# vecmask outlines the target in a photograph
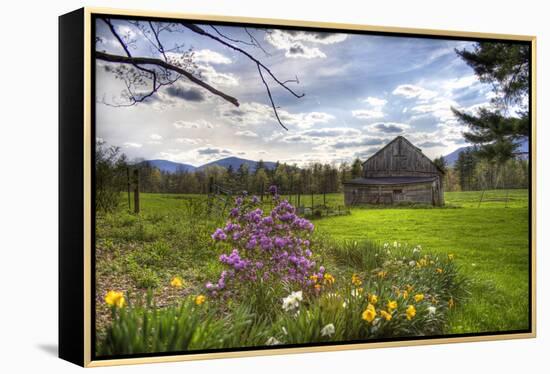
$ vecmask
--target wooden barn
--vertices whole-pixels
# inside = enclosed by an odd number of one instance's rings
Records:
[[[348,206],[367,204],[396,204],[405,202],[430,204],[436,206],[444,205],[443,177],[445,172],[403,136],[398,136],[378,151],[363,163],[363,176],[344,183],[345,203]]]

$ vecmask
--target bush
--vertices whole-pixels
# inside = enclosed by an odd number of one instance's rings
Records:
[[[256,294],[262,293],[267,288],[273,290],[281,289],[280,285],[285,284],[288,288],[304,286],[308,282],[309,276],[314,273],[315,262],[310,247],[310,235],[314,228],[313,224],[307,220],[296,215],[294,207],[285,200],[281,200],[274,185],[271,189],[275,206],[269,214],[265,215],[263,211],[259,206],[259,199],[254,196],[250,198],[242,196],[235,199],[235,207],[231,210],[230,217],[224,228],[219,228],[212,234],[212,238],[231,252],[222,254],[218,260],[226,267],[215,284],[210,282],[206,284],[207,290],[213,295],[221,295],[245,296],[250,293],[249,289],[256,289],[258,284],[262,287]],[[324,271],[322,266],[319,271],[321,275]]]

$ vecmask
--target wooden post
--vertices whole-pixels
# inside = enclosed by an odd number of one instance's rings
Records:
[[[264,195],[265,189],[264,182],[262,182],[261,187],[261,200],[263,203],[264,199]]]
[[[134,211],[137,215],[140,211],[140,207],[139,186],[139,170],[135,168],[133,172],[134,176]]]
[[[214,193],[214,179],[211,175],[209,178],[208,193],[210,194]]]
[[[130,174],[130,170],[131,169],[127,168],[127,191],[128,207],[129,213],[131,210],[131,185]]]
[[[485,190],[482,190],[482,193],[478,204],[478,208],[479,208],[483,199]]]

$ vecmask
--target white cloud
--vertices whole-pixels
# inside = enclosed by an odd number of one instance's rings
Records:
[[[164,138],[161,135],[157,134],[151,134],[150,137],[152,140],[161,140]]]
[[[452,91],[468,87],[480,82],[479,81],[476,75],[471,75],[467,76],[445,80],[440,86],[447,91]]]
[[[352,116],[356,118],[363,119],[373,119],[385,117],[385,113],[383,112],[383,108],[386,104],[387,100],[375,97],[368,97],[361,100],[361,101],[367,104],[368,108],[364,109],[352,110]]]
[[[357,129],[353,128],[345,127],[333,127],[335,128],[330,128],[314,129],[302,131],[301,134],[312,137],[325,137],[346,136],[356,136],[361,135],[361,131]]]
[[[382,108],[387,102],[387,100],[375,97],[368,97],[362,100],[362,101],[374,107]]]
[[[440,121],[445,121],[454,120],[455,117],[451,110],[451,107],[458,107],[458,103],[453,100],[446,98],[439,98],[423,104],[417,105],[411,108],[411,112],[418,114],[429,114],[435,117]]]
[[[402,133],[410,129],[411,127],[410,125],[402,123],[388,122],[379,122],[375,123],[362,127],[366,130],[375,132],[379,133],[392,134],[397,134]]]
[[[352,113],[353,116],[360,119],[371,119],[380,118],[384,117],[384,113],[381,110],[377,109],[362,109],[360,110],[353,110]]]
[[[325,58],[326,54],[317,47],[309,45],[314,44],[318,44],[325,45],[337,43],[344,41],[348,36],[344,34],[324,33],[319,33],[296,31],[272,30],[266,34],[265,39],[267,41],[276,48],[280,50],[285,50],[285,56],[289,58],[303,58],[307,59],[318,58]]]
[[[122,145],[126,148],[141,148],[143,144],[131,142],[126,142]]]
[[[220,53],[213,51],[209,49],[198,50],[193,52],[194,62],[200,62],[208,64],[229,64],[233,61],[227,57]]]
[[[228,105],[221,106],[218,110],[219,116],[238,126],[243,126],[256,125],[270,123],[276,123],[276,119],[272,107],[267,105],[262,104],[255,102],[248,102],[243,104],[238,108],[232,107]],[[327,113],[319,112],[291,113],[282,109],[278,109],[278,113],[281,120],[285,125],[294,126],[303,129],[309,128],[317,124],[326,123],[335,118],[335,117]]]
[[[239,136],[255,138],[256,137],[258,137],[258,134],[249,130],[245,130],[243,131],[239,131],[235,132],[235,135]]]
[[[180,138],[176,138],[173,140],[177,143],[183,144],[194,145],[198,144],[203,140],[196,138],[192,138],[178,137]]]
[[[392,93],[396,95],[411,99],[412,98],[416,98],[422,100],[428,100],[433,98],[438,95],[436,92],[426,89],[422,87],[410,84],[403,84],[396,87]]]
[[[117,32],[122,38],[128,40],[126,41],[135,39],[137,35],[135,31],[130,27],[126,25],[118,25],[116,28]]]
[[[223,86],[227,87],[236,86],[240,83],[238,79],[235,75],[228,73],[221,73],[215,70],[215,68],[210,65],[199,65],[198,69],[202,77],[204,77],[207,82],[215,86]]]
[[[173,123],[173,126],[177,129],[210,129],[215,128],[213,124],[203,119],[200,119],[195,121],[191,121],[179,120]]]

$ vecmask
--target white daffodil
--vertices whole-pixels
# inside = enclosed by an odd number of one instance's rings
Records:
[[[288,312],[299,308],[299,304],[303,299],[302,295],[302,291],[298,291],[296,292],[292,292],[290,295],[283,299],[283,303],[282,307],[284,311]]]
[[[411,267],[416,265],[416,261],[413,260],[409,262],[409,266],[411,266]]]
[[[328,324],[322,328],[321,333],[322,336],[328,336],[328,337],[332,336],[335,332],[335,328],[333,324],[331,323],[329,324]]]
[[[426,309],[428,310],[428,314],[431,316],[435,315],[436,311],[436,307],[434,306],[430,306]]]
[[[271,346],[278,345],[282,344],[279,340],[274,337],[270,337],[266,342],[266,345]]]

